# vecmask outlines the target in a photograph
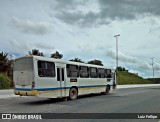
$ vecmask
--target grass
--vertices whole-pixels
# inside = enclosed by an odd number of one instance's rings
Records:
[[[119,71],[118,74],[118,83],[119,85],[128,84],[151,84],[154,82],[152,80],[144,79],[141,77],[135,74],[127,72],[128,71]]]

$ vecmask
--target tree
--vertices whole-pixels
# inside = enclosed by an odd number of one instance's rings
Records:
[[[96,60],[92,60],[87,63],[90,64],[91,64],[103,66],[102,61],[98,60],[94,59]]]
[[[117,67],[118,72],[119,71],[123,71],[123,69],[120,65],[119,67]]]
[[[32,51],[29,51],[28,54],[31,55],[44,56],[43,53],[44,52],[38,52],[40,51],[36,49],[32,49]]]
[[[10,73],[11,67],[11,62],[8,58],[8,53],[2,52],[0,54],[0,72],[2,72],[6,74],[8,74],[9,71]]]
[[[120,66],[116,69],[119,71],[128,71],[123,67]]]
[[[126,71],[126,70],[123,66],[122,71]]]
[[[63,56],[64,55],[60,54],[57,50],[55,53],[51,54],[51,58],[61,59]]]
[[[75,57],[74,59],[68,60],[70,61],[79,62],[83,63],[85,62],[80,59]]]

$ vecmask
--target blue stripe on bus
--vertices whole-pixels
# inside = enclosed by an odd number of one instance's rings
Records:
[[[55,90],[68,89],[70,89],[70,87],[58,87],[56,88],[37,88],[33,89],[27,88],[15,88],[15,90],[29,91],[35,90],[42,91]],[[107,85],[92,85],[90,86],[76,86],[76,87],[81,88],[85,88],[98,87],[102,87]],[[111,84],[110,86],[112,86]]]
[[[28,88],[15,88],[15,90],[28,91],[32,91],[32,89]]]

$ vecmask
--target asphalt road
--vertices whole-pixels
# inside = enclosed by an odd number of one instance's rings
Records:
[[[102,95],[98,94],[81,96],[76,100],[70,101],[72,100],[65,101],[62,99],[48,99],[44,98],[28,97],[16,97],[0,98],[0,113],[160,113],[160,86],[156,87],[152,87],[136,88],[118,89],[113,93],[111,93],[107,95]],[[156,122],[160,122],[157,118],[157,120],[141,120],[150,122],[152,121]],[[111,120],[114,121],[126,122],[128,120]],[[139,119],[135,121],[141,121]],[[103,121],[102,119],[99,121]],[[86,121],[90,121],[92,120],[88,120]],[[91,121],[95,121],[97,120],[93,120]],[[133,121],[135,120],[131,120],[131,122]]]

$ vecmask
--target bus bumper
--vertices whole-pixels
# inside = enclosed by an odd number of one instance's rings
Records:
[[[25,96],[38,96],[39,94],[40,93],[36,90],[28,91],[14,90],[14,94],[16,95]]]

